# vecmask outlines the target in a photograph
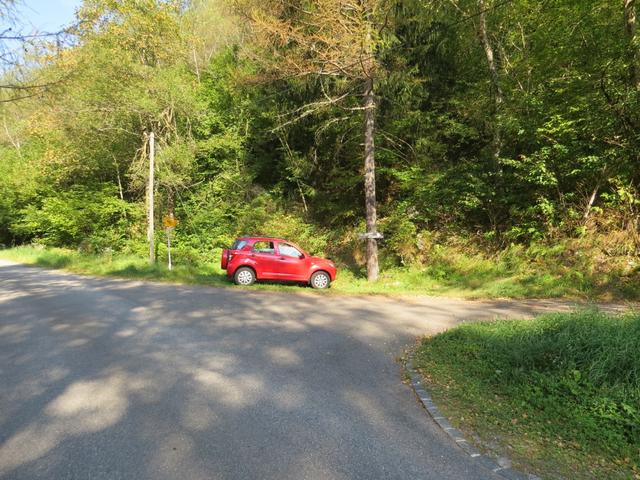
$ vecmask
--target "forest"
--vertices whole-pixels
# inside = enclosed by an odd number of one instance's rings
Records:
[[[330,256],[357,278],[377,279],[388,271],[415,271],[459,257],[553,269],[554,275],[628,296],[640,295],[640,34],[637,30],[635,0],[116,0],[84,0],[72,25],[55,35],[24,40],[18,61],[9,51],[17,45],[3,40],[0,94],[0,244],[5,247],[30,244],[66,248],[97,255],[126,254],[149,257],[149,196],[153,192],[153,253],[159,263],[167,256],[162,219],[171,213],[179,222],[173,234],[175,264],[217,263],[220,250],[242,234],[287,237],[309,251]],[[1,1],[2,20],[9,22],[13,1]],[[149,188],[149,162],[153,137],[154,181]]]

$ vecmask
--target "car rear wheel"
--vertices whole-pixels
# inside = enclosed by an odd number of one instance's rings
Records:
[[[312,288],[319,289],[325,289],[330,286],[331,280],[329,274],[323,271],[317,271],[311,276],[310,280],[310,284]]]
[[[242,267],[237,269],[234,275],[234,282],[238,285],[248,286],[253,284],[256,280],[256,276],[254,271],[248,267]]]

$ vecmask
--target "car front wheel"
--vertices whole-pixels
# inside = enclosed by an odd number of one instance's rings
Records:
[[[330,275],[323,271],[318,271],[313,274],[310,279],[310,284],[312,288],[319,289],[325,289],[330,286],[331,280],[329,276]]]
[[[255,272],[250,268],[246,267],[242,267],[237,269],[234,275],[234,282],[238,285],[248,286],[253,284],[255,282],[256,278]]]

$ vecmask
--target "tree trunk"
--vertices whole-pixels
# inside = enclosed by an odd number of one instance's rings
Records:
[[[149,134],[149,170],[147,190],[147,217],[148,223],[147,236],[149,244],[149,260],[150,264],[155,264],[154,225],[154,185],[155,141],[154,131]]]
[[[374,93],[373,78],[369,77],[365,80],[364,101],[364,139],[365,173],[365,192],[366,220],[367,234],[377,233],[376,193],[375,188],[375,147],[374,142],[376,101]],[[366,251],[367,273],[368,281],[372,282],[377,280],[379,275],[377,240],[373,238],[367,238]]]
[[[502,197],[503,187],[503,182],[502,167],[499,160],[501,155],[502,141],[500,127],[498,123],[498,118],[504,98],[500,84],[500,80],[495,60],[494,51],[489,38],[486,14],[486,7],[485,0],[478,0],[479,10],[479,29],[480,39],[487,61],[491,82],[494,107],[493,115],[492,164],[492,169],[496,176],[495,183],[495,187],[498,197]],[[491,220],[494,231],[499,239],[500,233],[498,219],[499,218],[498,211],[499,206],[489,198],[487,205],[487,212]]]
[[[7,136],[7,137],[16,150],[17,154],[20,159],[22,159],[22,155],[20,142],[18,138],[14,138],[11,134],[9,130],[7,125],[6,118],[4,118],[3,121],[5,132]]]
[[[630,55],[629,54],[630,67],[630,80],[633,87],[640,91],[640,40],[637,35],[636,10],[635,5],[637,0],[624,0],[624,5],[625,25],[629,41]]]
[[[494,51],[489,39],[487,27],[486,14],[486,6],[484,0],[479,0],[479,4],[480,12],[479,16],[480,26],[480,33],[482,45],[486,56],[489,68],[493,90],[494,90],[494,99],[497,110],[500,105],[503,101],[503,93],[500,86],[499,77],[494,56]]]
[[[503,100],[503,93],[500,84],[499,77],[494,55],[494,50],[490,42],[488,33],[486,17],[486,6],[484,0],[479,0],[480,15],[479,16],[481,41],[487,60],[492,85],[494,104],[494,115],[498,114]],[[497,166],[501,151],[502,142],[500,130],[494,121],[493,132],[493,156]]]
[[[594,189],[591,194],[587,203],[584,214],[583,215],[583,220],[586,222],[588,219],[592,208],[597,196],[599,188],[599,183]]]
[[[116,171],[118,185],[119,191],[119,195],[121,200],[124,200],[123,188],[121,180],[120,170],[119,169],[119,165],[115,155],[112,154],[112,156],[114,163]]]

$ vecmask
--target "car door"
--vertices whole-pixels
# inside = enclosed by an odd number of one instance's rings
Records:
[[[279,278],[279,263],[277,259],[276,251],[274,242],[270,241],[255,241],[249,256],[251,261],[255,268],[258,279],[275,279]]]
[[[293,245],[285,242],[277,242],[278,277],[283,280],[300,281],[304,281],[308,280],[308,260],[306,255],[299,249]]]

